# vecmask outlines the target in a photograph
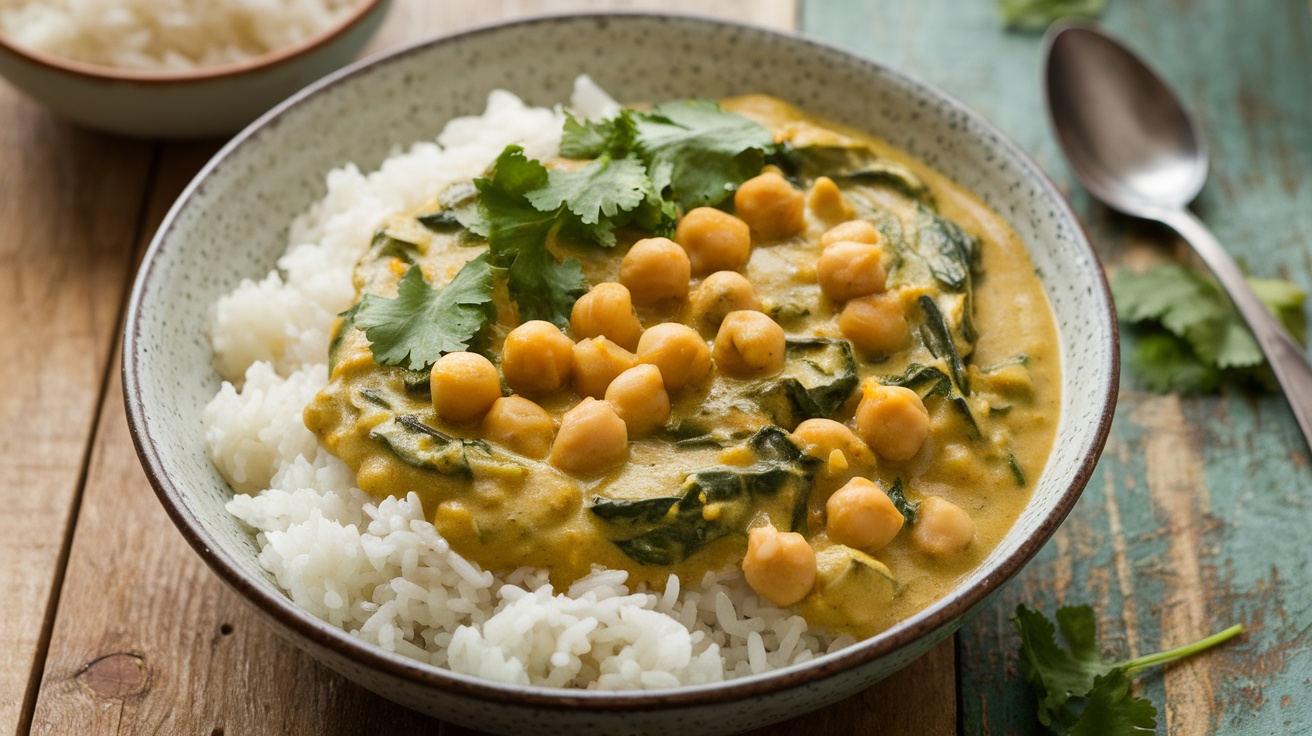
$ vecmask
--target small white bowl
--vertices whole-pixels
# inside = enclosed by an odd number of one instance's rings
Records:
[[[845,51],[792,35],[704,19],[628,14],[550,17],[484,28],[411,46],[340,72],[295,96],[236,138],[208,164],[173,207],[147,254],[131,297],[123,349],[125,397],[132,434],[148,476],[175,523],[205,561],[280,632],[331,668],[384,696],[434,716],[487,731],[536,734],[715,733],[744,730],[800,714],[838,700],[901,668],[953,633],[965,618],[1033,556],[1066,516],[1088,481],[1107,436],[1118,387],[1118,342],[1110,296],[1097,258],[1064,197],[1033,161],[979,114],[931,86]],[[201,411],[220,386],[202,330],[212,304],[244,278],[263,278],[285,247],[289,220],[325,194],[324,173],[348,161],[371,171],[396,147],[432,138],[451,117],[480,112],[491,89],[506,88],[541,106],[568,98],[574,77],[585,72],[624,103],[763,92],[788,100],[817,116],[879,135],[970,189],[1011,224],[1026,244],[1059,323],[1063,402],[1054,449],[1025,510],[995,550],[949,595],[877,636],[803,664],[725,683],[653,692],[598,692],[497,684],[421,663],[368,644],[298,608],[260,566],[251,534],[223,507],[233,493],[205,455]]]
[[[301,88],[351,62],[377,30],[389,8],[392,0],[364,0],[344,21],[299,44],[242,62],[180,72],[129,70],[74,61],[21,46],[0,34],[0,74],[21,90],[69,120],[93,129],[136,137],[197,138],[231,135]]]

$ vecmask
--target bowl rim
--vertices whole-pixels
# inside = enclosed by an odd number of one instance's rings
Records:
[[[702,15],[637,11],[601,11],[577,13],[548,13],[483,24],[401,45],[333,72],[271,109],[226,144],[196,175],[169,210],[151,242],[135,280],[125,318],[121,367],[130,435],[147,478],[180,533],[217,575],[263,617],[274,619],[312,646],[351,659],[354,664],[421,686],[433,686],[449,694],[495,704],[607,712],[645,712],[675,708],[707,707],[721,702],[764,696],[812,685],[898,652],[976,609],[993,592],[1020,571],[1048,541],[1072,510],[1090,479],[1107,441],[1119,393],[1120,347],[1110,288],[1086,230],[1057,185],[1027,152],[982,115],[937,86],[842,47],[798,33]],[[518,27],[565,22],[606,22],[618,21],[699,23],[772,36],[856,61],[907,86],[919,88],[991,136],[989,143],[1002,149],[1052,202],[1060,218],[1072,223],[1072,241],[1092,265],[1095,278],[1090,291],[1106,305],[1101,316],[1108,328],[1108,347],[1101,374],[1107,376],[1107,386],[1088,452],[1073,470],[1071,483],[1054,500],[1052,509],[1010,555],[998,560],[988,575],[978,576],[886,631],[814,660],[766,673],[713,683],[662,690],[596,691],[507,684],[466,675],[391,652],[357,638],[300,608],[286,594],[250,580],[236,565],[215,552],[203,523],[182,500],[187,495],[164,471],[165,466],[152,438],[142,395],[137,350],[141,304],[159,253],[172,231],[179,213],[225,159],[284,113],[350,77],[436,45]]]
[[[246,76],[309,54],[319,48],[330,44],[380,7],[390,5],[391,0],[361,0],[342,20],[295,44],[272,50],[245,60],[184,70],[158,70],[121,68],[75,60],[23,45],[4,33],[0,33],[0,49],[48,71],[90,82],[126,83],[148,86],[180,85]]]

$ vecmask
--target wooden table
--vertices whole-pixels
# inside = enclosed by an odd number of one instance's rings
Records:
[[[0,730],[45,733],[467,733],[388,703],[319,666],[273,633],[205,568],[167,520],[140,470],[125,426],[117,354],[122,313],[137,261],[169,204],[219,144],[122,140],[73,128],[0,82],[0,317],[9,333],[0,367],[0,591]],[[1108,451],[1077,509],[1040,556],[955,637],[903,672],[842,703],[761,734],[1031,733],[1040,731],[1016,667],[1017,639],[1008,620],[1017,601],[1050,611],[1059,604],[1088,602],[1097,610],[1108,650],[1135,655],[1182,643],[1238,621],[1249,634],[1219,650],[1140,678],[1138,688],[1162,707],[1160,730],[1183,734],[1306,732],[1312,718],[1312,562],[1309,454],[1281,397],[1237,394],[1191,399],[1145,393],[1127,375]],[[1214,150],[1214,172],[1197,210],[1253,271],[1312,286],[1312,19],[1303,0],[1234,3],[1227,0],[1157,3],[1112,0],[1104,23],[1145,52],[1197,111]],[[990,2],[815,0],[720,1],[713,12],[755,23],[806,32],[895,65],[945,88],[994,119],[1062,183],[1069,179],[1045,126],[1038,89],[1040,54],[1038,37],[1003,33]],[[608,7],[702,10],[700,2],[399,0],[373,50],[425,35],[533,12]],[[1169,233],[1116,218],[1077,189],[1070,194],[1107,264],[1134,267],[1182,253]]]

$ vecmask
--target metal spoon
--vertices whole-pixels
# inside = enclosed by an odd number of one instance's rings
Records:
[[[1312,446],[1312,370],[1299,347],[1267,311],[1238,268],[1206,226],[1186,208],[1204,185],[1208,170],[1208,151],[1200,130],[1168,86],[1136,55],[1091,25],[1067,23],[1054,26],[1045,38],[1047,61],[1044,84],[1050,123],[1075,175],[1092,195],[1117,211],[1169,225],[1185,239],[1216,276],[1251,329],[1283,389],[1306,440]]]

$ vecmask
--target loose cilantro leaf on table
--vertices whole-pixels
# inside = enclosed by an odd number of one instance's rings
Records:
[[[1106,8],[1107,0],[997,0],[997,8],[1007,29],[1040,32],[1057,20],[1070,17],[1091,20],[1101,17]]]
[[[398,297],[391,299],[374,294],[365,294],[353,312],[354,324],[364,330],[370,341],[375,360],[382,365],[398,365],[414,370],[424,370],[447,352],[465,350],[475,335],[496,316],[491,296],[493,269],[485,252],[465,264],[445,288],[437,289],[429,285],[418,266],[411,266],[398,284]]]
[[[1121,271],[1110,280],[1118,315],[1125,322],[1139,325],[1140,334],[1129,360],[1137,376],[1152,390],[1160,392],[1205,393],[1217,391],[1224,379],[1245,380],[1261,375],[1254,371],[1265,365],[1263,354],[1241,317],[1219,285],[1210,278],[1176,264],[1166,264],[1139,275]],[[1279,279],[1249,279],[1268,308],[1300,342],[1306,327],[1302,307],[1305,295],[1298,287]]]
[[[1129,677],[1144,668],[1181,659],[1219,644],[1243,632],[1243,625],[1237,625],[1192,644],[1159,653],[1118,662],[1103,659],[1097,645],[1095,615],[1089,606],[1063,607],[1056,612],[1057,627],[1041,613],[1020,605],[1013,620],[1021,636],[1020,670],[1038,699],[1038,720],[1053,733],[1061,735],[1128,734],[1153,731],[1156,726],[1156,708],[1148,700],[1131,695]],[[1056,634],[1058,627],[1068,647],[1064,648],[1057,643]]]

